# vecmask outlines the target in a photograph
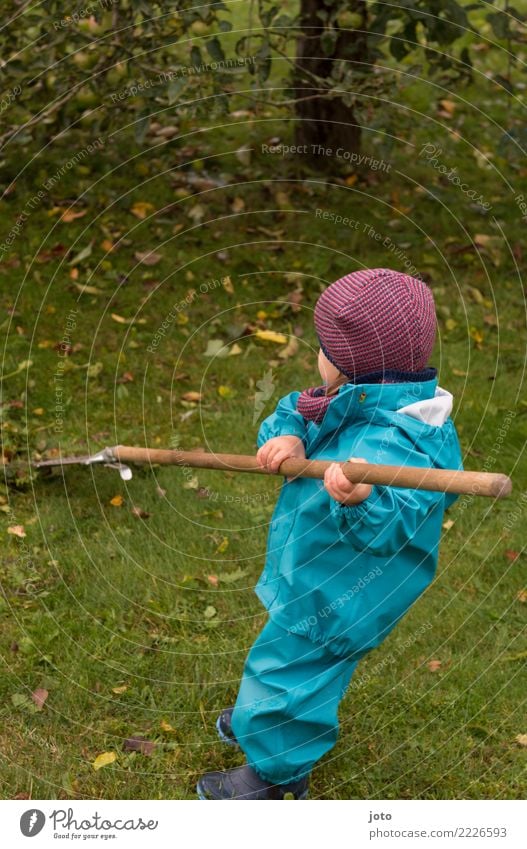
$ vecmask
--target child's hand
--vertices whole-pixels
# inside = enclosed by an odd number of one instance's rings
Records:
[[[303,442],[299,437],[289,435],[285,436],[275,437],[267,441],[258,451],[256,457],[260,466],[270,473],[277,473],[282,462],[286,459],[292,458],[305,459],[305,448]]]
[[[324,485],[329,495],[337,501],[345,505],[350,506],[357,504],[368,498],[371,493],[372,486],[364,483],[355,484],[349,481],[343,473],[339,464],[333,462],[326,471],[324,477]],[[367,462],[364,458],[350,458],[348,462]]]

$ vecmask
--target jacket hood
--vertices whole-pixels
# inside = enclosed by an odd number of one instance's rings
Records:
[[[429,425],[439,427],[443,425],[449,417],[452,410],[453,402],[453,397],[451,393],[445,390],[440,387],[436,387],[434,397],[412,403],[398,409],[397,413],[407,415],[415,419]]]

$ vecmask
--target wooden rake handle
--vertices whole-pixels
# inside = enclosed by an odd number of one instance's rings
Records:
[[[375,464],[359,462],[342,462],[342,471],[352,483],[366,483],[398,487],[502,498],[510,494],[512,487],[511,479],[503,474]],[[267,474],[259,465],[254,455],[223,454],[161,449],[153,449],[119,445],[112,448],[111,453],[116,460],[123,463],[165,464],[210,469]],[[289,477],[305,477],[322,479],[326,470],[332,461],[288,459],[283,461],[277,474]]]

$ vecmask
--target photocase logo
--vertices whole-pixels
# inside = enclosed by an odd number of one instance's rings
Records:
[[[20,828],[23,835],[27,837],[33,837],[40,833],[45,824],[46,818],[44,813],[38,809],[30,809],[22,814],[20,821]]]

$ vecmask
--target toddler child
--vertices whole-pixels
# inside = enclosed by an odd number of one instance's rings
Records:
[[[302,478],[284,482],[270,526],[265,567],[256,590],[270,617],[249,653],[235,706],[222,712],[216,725],[222,739],[241,748],[247,761],[241,768],[205,773],[197,784],[201,799],[232,800],[304,799],[307,795],[309,778],[315,764],[336,744],[338,730],[338,707],[360,658],[379,645],[434,578],[444,509],[456,498],[445,493],[349,483],[336,462],[328,468],[324,481]],[[259,429],[257,458],[262,467],[276,473],[285,459],[293,457],[344,461],[351,457],[373,463],[461,469],[460,448],[451,415],[452,395],[437,386],[436,369],[427,366],[435,340],[436,318],[432,293],[421,280],[386,268],[352,272],[328,287],[316,303],[314,319],[320,346],[318,365],[324,386],[286,395]]]

